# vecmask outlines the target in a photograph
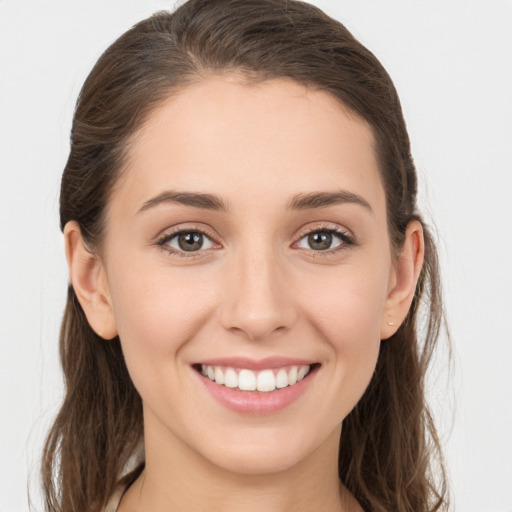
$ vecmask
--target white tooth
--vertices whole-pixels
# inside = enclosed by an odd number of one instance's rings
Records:
[[[239,372],[238,378],[238,386],[240,390],[252,391],[256,390],[256,378],[254,372],[250,370],[244,369]]]
[[[256,389],[261,392],[267,392],[275,390],[276,386],[276,380],[274,374],[272,370],[264,370],[259,373],[257,377]]]
[[[307,374],[309,371],[309,365],[302,365],[299,370],[298,373],[297,377],[297,381],[301,381]]]
[[[298,369],[297,366],[292,366],[288,374],[288,383],[290,386],[296,384],[297,380],[298,373]]]
[[[281,368],[277,373],[275,380],[276,382],[276,387],[279,388],[284,388],[288,386],[288,375],[285,369]]]
[[[239,381],[237,373],[231,368],[229,368],[225,371],[224,378],[224,384],[225,386],[230,388],[234,388],[238,387],[238,383]]]
[[[207,376],[207,366],[203,364],[201,366],[201,372],[203,376]]]
[[[215,380],[215,375],[214,368],[212,366],[208,366],[207,369],[207,375],[210,380]]]
[[[224,375],[221,369],[221,368],[216,366],[214,369],[214,373],[215,381],[217,384],[224,384]]]

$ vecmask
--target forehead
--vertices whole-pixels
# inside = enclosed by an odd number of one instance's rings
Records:
[[[345,189],[362,195],[377,208],[384,207],[384,194],[376,161],[372,131],[364,121],[348,111],[338,100],[328,93],[312,89],[286,79],[273,80],[255,84],[247,84],[234,75],[209,78],[189,86],[171,96],[154,110],[129,144],[127,163],[117,194],[121,195],[130,208],[136,209],[150,197],[171,189],[211,193],[227,198],[227,202],[257,200],[261,206],[271,202],[285,202],[293,195],[315,191]]]

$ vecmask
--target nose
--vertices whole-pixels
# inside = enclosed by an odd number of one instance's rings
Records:
[[[296,320],[297,314],[293,302],[293,295],[290,281],[287,277],[287,273],[272,251],[267,249],[236,257],[231,263],[228,271],[229,277],[226,281],[226,287],[221,314],[221,321],[225,329],[244,336],[251,341],[267,339],[278,333],[283,333],[289,329]]]

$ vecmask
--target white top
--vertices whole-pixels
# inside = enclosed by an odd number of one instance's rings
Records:
[[[116,512],[122,497],[126,489],[127,488],[119,486],[111,497],[108,503],[103,512]]]

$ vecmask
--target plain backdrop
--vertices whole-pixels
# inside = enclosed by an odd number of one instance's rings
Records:
[[[449,322],[454,344],[454,362],[451,372],[446,363],[446,353],[441,351],[429,380],[429,394],[440,429],[452,482],[453,510],[464,512],[512,512],[512,178],[512,0],[318,0],[313,2],[341,21],[378,56],[391,75],[400,94],[411,137],[420,180],[420,204],[428,219],[437,226]],[[27,489],[31,490],[34,511],[42,511],[38,474],[41,443],[62,396],[62,380],[58,360],[57,341],[67,282],[63,245],[58,226],[58,194],[60,175],[67,157],[72,111],[80,86],[101,52],[130,25],[157,10],[174,8],[174,0],[0,0],[0,479],[0,512],[28,511]]]

